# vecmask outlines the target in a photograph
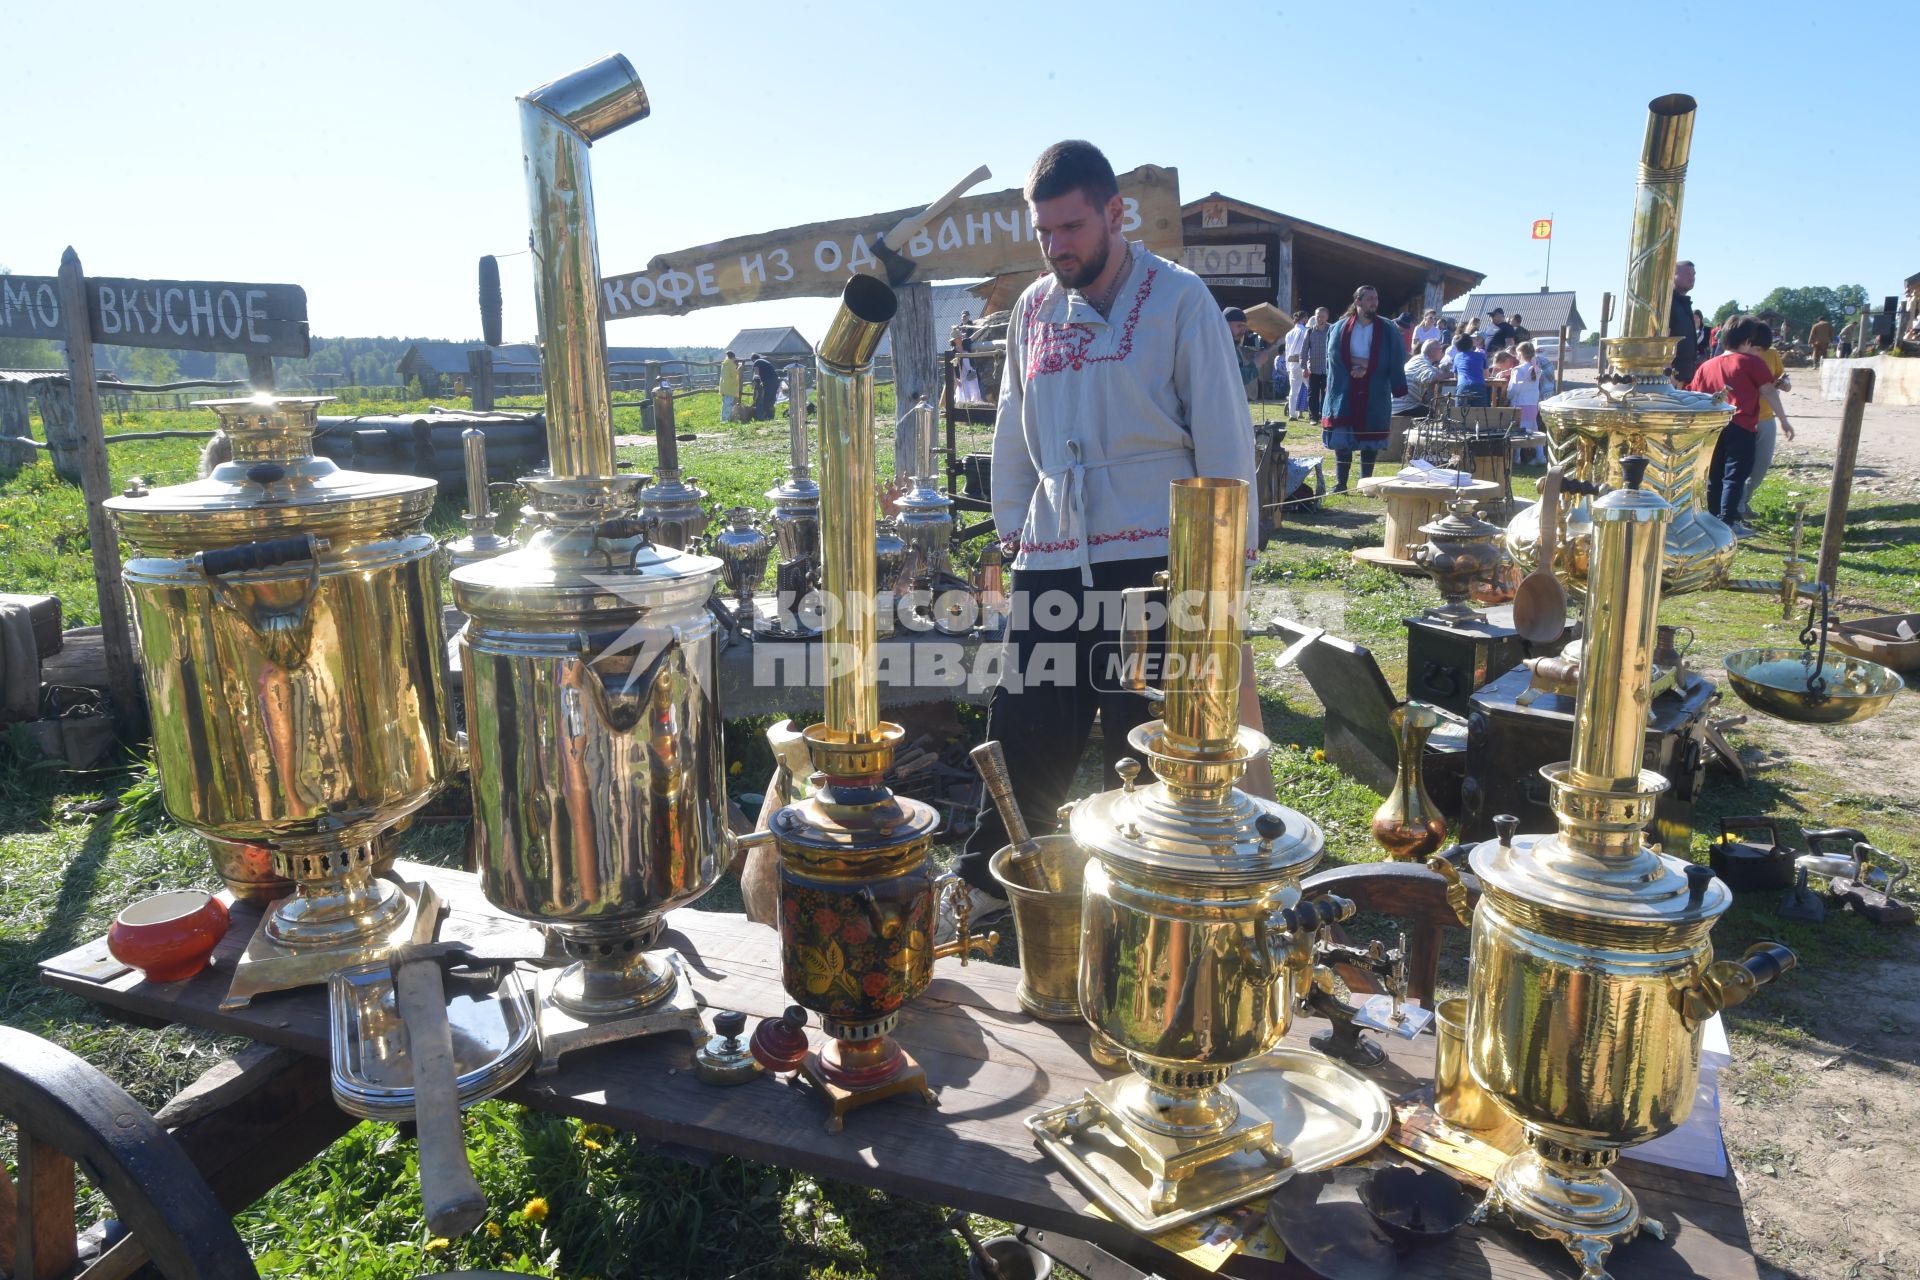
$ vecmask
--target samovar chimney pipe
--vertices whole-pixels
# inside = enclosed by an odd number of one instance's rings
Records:
[[[1686,94],[1668,94],[1650,102],[1635,199],[1633,227],[1625,285],[1621,335],[1625,338],[1665,338],[1670,310],[1686,172],[1697,103]]]
[[[1164,718],[1169,744],[1186,754],[1205,755],[1230,752],[1237,743],[1240,646],[1239,608],[1245,574],[1247,482],[1237,479],[1200,477],[1176,480],[1171,486],[1168,584],[1168,664],[1164,681]]]
[[[1659,495],[1641,488],[1649,459],[1633,455],[1621,461],[1625,485],[1594,504],[1594,553],[1588,587],[1585,641],[1578,686],[1570,765],[1572,781],[1579,786],[1633,794],[1638,787],[1647,717],[1645,695],[1650,686],[1666,527],[1672,508]],[[1638,849],[1638,831],[1632,833],[1632,848]]]
[[[798,482],[808,478],[807,410],[807,391],[806,366],[797,362],[788,366],[790,476]]]
[[[657,459],[657,482],[678,479],[680,471],[674,401],[672,388],[663,385],[652,390],[651,395]]]
[[[605,330],[600,308],[600,280],[588,149],[592,142],[648,115],[648,98],[633,67],[623,55],[612,54],[520,97],[519,102],[535,276],[535,302],[546,392],[547,431],[552,475],[558,479],[613,476],[615,469]]]
[[[898,307],[895,292],[879,278],[857,275],[847,281],[839,310],[816,351],[821,439],[820,486],[823,588],[826,598],[825,651],[828,661],[824,724],[851,744],[877,742],[879,724],[875,645],[875,476],[873,355]]]

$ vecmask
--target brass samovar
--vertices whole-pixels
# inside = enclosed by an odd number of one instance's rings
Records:
[[[647,115],[646,93],[625,57],[614,54],[520,98],[552,475],[525,479],[530,498],[520,549],[452,572],[453,597],[470,620],[462,636],[477,851],[483,890],[495,907],[551,928],[573,962],[541,979],[539,1016],[542,1070],[572,1048],[667,1030],[703,1034],[697,1003],[677,954],[655,949],[665,911],[695,900],[718,880],[736,847],[726,824],[725,762],[717,694],[718,626],[708,607],[720,562],[652,542],[636,506],[640,477],[616,473],[588,157],[589,143]]]
[[[438,487],[431,479],[345,471],[311,451],[318,407],[329,397],[257,397],[209,402],[231,442],[232,458],[196,482],[152,490],[136,484],[106,504],[131,552],[123,572],[138,636],[165,806],[174,819],[209,837],[271,847],[273,868],[298,888],[267,912],[235,975],[228,1003],[243,1004],[254,994],[317,981],[410,933],[417,899],[375,873],[375,839],[427,802],[458,766],[458,750],[446,711],[435,542],[424,530]]]
[[[829,1132],[839,1132],[848,1110],[900,1093],[935,1101],[923,1070],[892,1036],[901,1008],[925,990],[937,955],[966,955],[976,942],[991,950],[995,940],[970,938],[963,918],[957,942],[938,948],[933,943],[940,896],[951,892],[965,902],[966,887],[956,875],[936,873],[928,854],[939,816],[923,801],[894,795],[883,781],[904,730],[878,717],[875,595],[874,441],[872,355],[897,307],[895,293],[877,277],[854,276],[845,287],[840,308],[816,352],[822,447],[820,488],[825,610],[824,651],[828,674],[824,718],[802,733],[816,775],[811,795],[776,812],[769,825],[779,849],[780,943],[784,987],[798,1004],[818,1014],[829,1043],[806,1057],[799,1068],[830,1104]]]
[[[1669,1132],[1683,1122],[1695,1101],[1703,1022],[1794,965],[1793,953],[1775,944],[1757,944],[1739,962],[1714,961],[1709,932],[1732,898],[1710,869],[1647,848],[1642,834],[1668,781],[1642,765],[1663,563],[1670,567],[1672,503],[1643,485],[1644,459],[1621,460],[1622,485],[1592,502],[1593,546],[1571,761],[1543,767],[1558,833],[1516,837],[1509,817],[1500,838],[1481,844],[1469,856],[1483,895],[1473,916],[1467,1023],[1469,1061],[1473,1078],[1524,1126],[1528,1146],[1504,1162],[1478,1215],[1500,1208],[1527,1232],[1563,1243],[1582,1264],[1584,1280],[1603,1280],[1605,1255],[1640,1229],[1663,1233],[1610,1168],[1622,1148]]]
[[[1293,1172],[1289,1115],[1268,1114],[1228,1081],[1235,1067],[1276,1048],[1310,979],[1313,939],[1320,927],[1352,915],[1353,905],[1335,897],[1303,902],[1298,883],[1320,859],[1325,841],[1318,826],[1299,813],[1236,788],[1249,764],[1264,764],[1271,744],[1262,733],[1237,723],[1249,484],[1240,479],[1194,478],[1171,484],[1169,568],[1165,576],[1169,639],[1162,690],[1163,718],[1133,729],[1128,742],[1147,761],[1156,780],[1140,786],[1137,759],[1119,764],[1124,785],[1068,806],[1072,837],[1093,854],[1084,875],[1079,1000],[1086,1021],[1125,1051],[1132,1072],[1089,1089],[1080,1102],[1028,1118],[1036,1137],[1110,1212],[1140,1229],[1161,1230],[1271,1190]],[[1070,1154],[1090,1131],[1102,1131],[1124,1148],[1139,1173]],[[1130,613],[1123,663],[1142,661],[1144,614]]]
[[[798,362],[787,368],[790,461],[788,477],[764,494],[770,504],[772,532],[779,561],[805,560],[817,567],[820,555],[820,485],[809,475],[807,405],[807,368]]]
[[[1608,370],[1594,387],[1560,393],[1540,405],[1551,461],[1576,479],[1618,487],[1623,457],[1640,456],[1648,459],[1646,487],[1672,504],[1662,568],[1665,593],[1672,596],[1712,589],[1725,583],[1737,545],[1729,527],[1703,509],[1706,474],[1719,432],[1731,418],[1725,397],[1675,389],[1666,374],[1680,340],[1667,334],[1684,186],[1696,106],[1688,95],[1671,94],[1651,102],[1638,181],[1620,336],[1605,343]],[[1583,501],[1564,507],[1557,573],[1577,591],[1587,576],[1587,506]],[[1507,545],[1516,562],[1531,570],[1537,558],[1538,504],[1516,516],[1508,525]]]
[[[656,443],[656,478],[640,492],[641,515],[648,525],[648,536],[656,545],[690,551],[709,525],[709,516],[703,504],[708,494],[681,476],[673,390],[663,385],[652,389],[649,406]]]

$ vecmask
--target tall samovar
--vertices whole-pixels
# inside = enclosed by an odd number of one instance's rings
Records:
[[[648,536],[656,545],[689,551],[710,522],[703,504],[708,494],[681,477],[673,390],[664,384],[651,391],[650,408],[656,443],[656,478],[640,492],[641,516],[648,524]]]
[[[640,477],[616,474],[588,155],[589,143],[647,115],[647,95],[625,57],[612,55],[520,98],[552,475],[528,478],[528,526],[518,550],[453,572],[454,599],[470,620],[462,636],[478,857],[483,889],[495,907],[551,928],[573,962],[542,977],[539,1019],[543,1070],[574,1047],[668,1030],[702,1033],[697,1004],[677,954],[651,949],[663,930],[662,913],[700,897],[720,876],[730,857],[717,669],[717,623],[707,607],[720,562],[650,542],[636,506]]]
[[[1157,779],[1139,786],[1137,760],[1121,762],[1122,787],[1068,806],[1073,838],[1093,853],[1084,878],[1079,1000],[1086,1021],[1125,1051],[1132,1072],[1087,1090],[1082,1102],[1028,1119],[1042,1145],[1118,1218],[1162,1229],[1271,1190],[1292,1173],[1288,1116],[1269,1115],[1228,1082],[1233,1069],[1276,1048],[1310,979],[1313,937],[1322,926],[1352,915],[1353,905],[1335,897],[1303,902],[1298,882],[1320,859],[1325,841],[1316,823],[1234,786],[1250,764],[1264,764],[1271,743],[1237,719],[1249,485],[1240,479],[1179,479],[1171,485],[1166,676],[1159,692],[1164,717],[1136,728],[1128,739]],[[1141,1177],[1108,1162],[1074,1161],[1064,1144],[1100,1130],[1125,1148]],[[1142,660],[1143,640],[1130,621],[1122,662]]]
[[[929,402],[922,396],[911,411],[914,419],[912,486],[892,503],[898,514],[899,532],[908,549],[903,575],[912,585],[926,584],[924,589],[937,590],[943,581],[952,577],[950,548],[953,532],[952,501],[936,484],[936,449],[937,419]]]
[[[784,562],[803,559],[818,567],[820,555],[820,485],[809,475],[807,411],[807,368],[797,362],[787,368],[790,464],[788,477],[765,494],[770,506],[772,531],[778,560]]]
[[[1543,767],[1558,834],[1515,837],[1508,818],[1500,838],[1481,844],[1469,856],[1483,895],[1473,916],[1467,1026],[1470,1067],[1475,1080],[1524,1126],[1528,1147],[1503,1163],[1479,1215],[1501,1208],[1527,1232],[1563,1243],[1583,1265],[1583,1280],[1603,1280],[1605,1255],[1642,1228],[1662,1234],[1610,1168],[1622,1148],[1669,1132],[1683,1122],[1694,1103],[1704,1021],[1794,965],[1793,953],[1776,944],[1757,944],[1739,962],[1714,961],[1709,932],[1732,899],[1710,869],[1645,847],[1642,835],[1667,780],[1641,767],[1663,562],[1670,567],[1672,503],[1642,484],[1646,461],[1630,456],[1619,467],[1624,484],[1591,503],[1594,539],[1571,761]]]
[[[1577,479],[1617,487],[1621,482],[1621,460],[1629,455],[1648,458],[1646,487],[1667,499],[1674,511],[1667,529],[1662,574],[1668,596],[1712,589],[1726,581],[1737,547],[1730,529],[1702,507],[1713,445],[1732,414],[1725,397],[1675,389],[1666,374],[1680,340],[1667,334],[1685,179],[1696,105],[1690,96],[1672,93],[1651,102],[1638,181],[1620,336],[1605,342],[1607,371],[1592,388],[1563,392],[1540,405],[1552,462]],[[1580,501],[1563,509],[1558,573],[1576,590],[1587,577],[1586,504]],[[1529,568],[1535,564],[1539,532],[1537,504],[1510,521],[1506,542],[1516,561]]]
[[[938,948],[933,943],[939,898],[950,891],[965,902],[965,884],[952,874],[937,874],[928,854],[939,817],[929,804],[893,794],[883,781],[904,730],[878,717],[875,597],[874,445],[872,355],[898,305],[893,291],[877,277],[854,276],[844,290],[841,306],[816,352],[822,444],[820,492],[827,685],[824,718],[802,734],[817,776],[810,796],[775,813],[769,827],[779,847],[780,936],[784,987],[798,1004],[818,1014],[829,1043],[806,1057],[800,1069],[830,1104],[829,1132],[839,1132],[848,1110],[901,1093],[936,1101],[922,1069],[892,1036],[901,1008],[927,986],[936,955],[966,956],[974,943],[963,922],[957,942]]]
[[[175,819],[209,837],[270,846],[274,870],[298,888],[267,913],[235,976],[229,1002],[243,1005],[252,994],[316,981],[409,933],[415,899],[374,873],[376,837],[422,806],[458,767],[458,751],[446,711],[435,540],[424,531],[438,487],[431,479],[345,471],[311,451],[318,407],[329,397],[259,397],[208,402],[231,443],[231,458],[201,481],[153,490],[136,487],[106,503],[131,553],[123,570],[139,641],[166,808]]]

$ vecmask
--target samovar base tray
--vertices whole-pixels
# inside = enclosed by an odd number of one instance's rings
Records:
[[[226,1011],[245,1008],[255,996],[327,982],[333,974],[360,965],[383,961],[394,946],[433,941],[444,907],[433,888],[421,882],[397,882],[406,908],[387,931],[342,947],[295,950],[275,941],[268,931],[273,909],[265,909],[237,965],[229,990],[220,1007]]]
[[[826,1132],[834,1135],[843,1131],[846,1114],[864,1106],[900,1095],[917,1095],[928,1106],[937,1106],[937,1096],[927,1082],[925,1071],[903,1047],[897,1049],[900,1068],[882,1081],[862,1086],[851,1086],[833,1082],[828,1076],[821,1062],[819,1051],[810,1052],[802,1062],[801,1073],[826,1100],[829,1110]]]
[[[1468,1220],[1477,1225],[1498,1209],[1514,1225],[1539,1239],[1560,1243],[1582,1267],[1581,1280],[1610,1280],[1604,1265],[1610,1250],[1633,1239],[1643,1229],[1657,1239],[1665,1240],[1665,1229],[1658,1220],[1644,1216],[1632,1191],[1610,1170],[1567,1172],[1557,1170],[1535,1151],[1526,1148],[1503,1162],[1486,1197]]]
[[[684,963],[676,951],[650,953],[672,972],[675,981],[670,992],[658,1002],[639,1010],[596,1019],[583,1018],[567,1011],[554,998],[554,989],[567,970],[551,970],[541,975],[539,982],[538,1021],[540,1052],[535,1074],[545,1075],[557,1070],[560,1058],[568,1052],[598,1045],[664,1033],[684,1032],[698,1041],[707,1034],[701,1016],[702,1003],[688,979]]]
[[[1237,1067],[1227,1084],[1241,1102],[1241,1122],[1224,1136],[1210,1140],[1224,1152],[1166,1187],[1131,1143],[1116,1132],[1104,1107],[1092,1096],[1030,1116],[1025,1123],[1040,1146],[1088,1194],[1119,1221],[1141,1234],[1158,1234],[1270,1192],[1294,1174],[1326,1168],[1369,1151],[1383,1139],[1391,1122],[1391,1103],[1377,1085],[1310,1049],[1286,1046]],[[1269,1143],[1290,1157],[1285,1165],[1275,1164],[1260,1148],[1246,1149],[1233,1141],[1234,1131],[1246,1132],[1249,1120],[1272,1122]],[[1171,1189],[1172,1207],[1155,1209],[1154,1199]]]

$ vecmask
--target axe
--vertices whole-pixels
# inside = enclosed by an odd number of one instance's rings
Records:
[[[895,289],[908,282],[920,265],[899,250],[972,187],[991,176],[990,168],[982,164],[924,210],[904,218],[885,233],[872,239],[869,244],[870,251],[883,270],[887,283]]]

